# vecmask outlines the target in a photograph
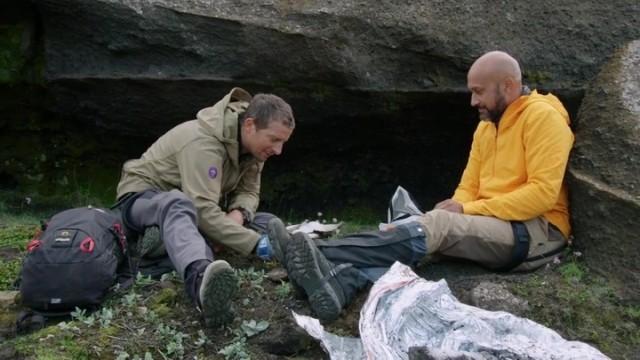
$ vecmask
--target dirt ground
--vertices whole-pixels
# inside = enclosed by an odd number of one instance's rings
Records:
[[[43,330],[17,336],[10,325],[4,327],[4,341],[0,346],[0,358],[7,359],[208,359],[320,359],[328,358],[321,346],[294,323],[291,312],[313,315],[306,301],[298,295],[286,280],[277,280],[284,274],[277,264],[248,259],[226,252],[218,256],[230,262],[238,271],[241,281],[241,288],[235,301],[236,320],[224,328],[206,329],[184,293],[181,281],[172,276],[158,282],[143,278],[129,291],[116,294],[106,301],[103,310],[91,316],[84,315],[70,319],[55,319]],[[446,279],[455,296],[463,302],[470,303],[470,291],[480,283],[488,281],[506,286],[513,294],[526,300],[529,306],[519,314],[554,329],[567,339],[587,342],[614,359],[640,359],[640,308],[619,297],[605,279],[589,272],[573,254],[561,261],[531,274],[495,274],[471,264],[433,259],[418,267],[416,272],[428,280]],[[326,330],[344,336],[358,336],[359,311],[368,294],[364,290],[335,323],[327,324]],[[5,322],[14,320],[19,308],[3,309]],[[3,250],[3,256],[16,256]]]

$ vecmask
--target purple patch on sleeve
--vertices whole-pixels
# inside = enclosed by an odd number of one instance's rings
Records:
[[[208,170],[208,175],[211,179],[215,179],[217,177],[218,173],[218,171],[216,167],[215,166],[211,166]]]

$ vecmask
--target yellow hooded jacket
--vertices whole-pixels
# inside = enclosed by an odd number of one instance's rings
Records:
[[[507,107],[497,126],[492,121],[480,121],[474,134],[470,155],[460,183],[455,192],[453,199],[463,204],[464,214],[490,216],[505,220],[523,221],[542,216],[557,227],[568,238],[570,231],[567,188],[563,181],[570,151],[573,145],[574,137],[569,126],[569,115],[556,96],[549,94],[544,96],[534,91],[529,95],[522,95]]]

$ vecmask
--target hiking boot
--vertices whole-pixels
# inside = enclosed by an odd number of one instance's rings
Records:
[[[336,266],[325,257],[307,235],[301,232],[294,234],[288,245],[286,266],[291,281],[302,287],[306,293],[311,307],[320,320],[331,321],[336,319],[347,302],[343,289],[337,277],[340,272],[353,266],[349,264],[343,264]]]
[[[203,273],[198,295],[199,304],[207,327],[217,327],[233,321],[232,301],[238,289],[239,285],[238,279],[232,267],[225,260],[216,260],[209,264],[206,268]]]
[[[275,258],[283,265],[286,263],[286,250],[288,245],[291,240],[291,236],[287,230],[283,222],[278,218],[274,216],[267,224],[267,234],[270,240]]]

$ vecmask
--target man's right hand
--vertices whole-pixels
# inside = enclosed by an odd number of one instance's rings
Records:
[[[463,212],[463,208],[462,204],[452,199],[447,199],[445,200],[440,202],[435,205],[434,209],[439,209],[462,214]]]
[[[239,224],[239,225],[243,225],[244,224],[244,220],[242,212],[236,209],[233,210],[226,214],[226,216],[231,219],[235,222]]]

